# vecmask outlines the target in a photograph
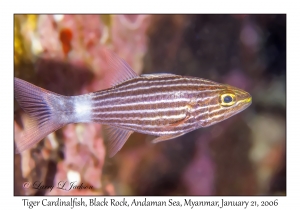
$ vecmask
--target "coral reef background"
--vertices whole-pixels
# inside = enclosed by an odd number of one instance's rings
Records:
[[[14,76],[60,94],[74,95],[97,91],[104,88],[103,71],[106,67],[100,56],[100,48],[106,46],[128,62],[137,73],[171,73],[201,77],[238,87],[247,91],[253,96],[253,104],[245,111],[225,121],[207,128],[200,129],[173,140],[152,145],[147,135],[133,134],[118,154],[111,159],[106,156],[105,142],[100,124],[70,124],[47,137],[33,148],[19,155],[14,155],[14,195],[286,195],[286,15],[14,15]],[[61,181],[82,183],[94,187],[90,189],[72,189],[74,190],[24,188],[23,182],[38,182],[45,186],[56,185]],[[15,100],[14,117],[14,125],[15,135],[21,135],[24,114]]]

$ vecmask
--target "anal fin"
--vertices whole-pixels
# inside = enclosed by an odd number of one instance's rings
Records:
[[[103,125],[104,131],[105,133],[105,137],[107,141],[107,149],[109,157],[113,157],[124,145],[125,143],[133,132],[134,131],[131,131],[123,129],[108,125]]]
[[[166,135],[160,136],[156,138],[153,140],[152,139],[152,143],[156,143],[169,140],[176,138],[185,134],[186,133],[179,133],[181,134]]]

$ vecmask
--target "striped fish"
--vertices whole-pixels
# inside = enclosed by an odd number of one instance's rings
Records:
[[[157,136],[153,141],[155,143],[176,138],[201,127],[206,127],[222,121],[246,109],[251,103],[252,99],[249,93],[234,87],[204,79],[170,74],[159,74],[137,75],[125,61],[113,53],[107,50],[103,50],[103,57],[111,68],[106,79],[110,87],[101,91],[75,96],[63,96],[41,88],[17,78],[14,79],[14,87],[15,97],[21,107],[30,117],[30,121],[21,136],[15,136],[16,152],[19,153],[30,148],[49,134],[70,123],[85,123],[96,122],[102,124],[106,131],[108,143],[107,150],[110,157],[114,156],[122,147],[133,132],[142,133]]]

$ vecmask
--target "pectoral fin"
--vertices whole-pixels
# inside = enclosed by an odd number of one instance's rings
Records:
[[[184,123],[190,118],[190,114],[188,113],[186,113],[186,116],[180,119],[173,122],[169,123],[169,125],[167,125],[165,129],[166,129],[178,126]]]
[[[169,140],[176,138],[185,134],[186,133],[179,133],[181,134],[172,135],[168,135],[160,136],[158,137],[153,140],[152,139],[152,143],[156,143],[164,141]]]
[[[107,125],[103,125],[105,136],[106,141],[107,139],[107,149],[109,157],[113,157],[124,145],[127,140],[133,132],[128,130],[122,129],[115,127]]]

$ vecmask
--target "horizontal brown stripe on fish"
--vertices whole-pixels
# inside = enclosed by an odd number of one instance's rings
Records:
[[[164,77],[163,78],[157,77],[138,77],[124,82],[115,86],[116,87],[121,89],[119,90],[126,89],[130,89],[140,85],[144,85],[146,84],[150,86],[150,85],[154,85],[159,84],[162,82],[166,84],[178,84],[182,82],[185,83],[193,84],[210,85],[220,85],[220,84],[215,82],[199,78],[189,77],[185,77],[179,76],[173,77]]]
[[[122,93],[127,94],[135,91],[138,92],[138,91],[150,93],[153,91],[156,91],[157,88],[162,91],[166,91],[173,90],[175,89],[179,91],[190,90],[200,91],[203,90],[210,90],[219,89],[220,86],[218,85],[207,86],[207,85],[192,84],[186,83],[183,81],[178,81],[181,83],[175,84],[170,84],[166,83],[163,81],[159,81],[159,84],[141,84],[137,86],[131,88],[121,89],[121,87],[116,87],[109,89],[105,91],[97,92],[93,95],[93,99],[95,100],[99,100],[103,99],[107,95],[111,95],[112,92],[118,95],[122,95]]]
[[[153,101],[161,99],[164,97],[167,99],[186,98],[190,99],[194,97],[202,99],[201,98],[201,97],[205,98],[205,96],[209,97],[210,95],[215,94],[215,92],[219,91],[218,89],[212,90],[204,90],[202,91],[190,90],[190,88],[183,88],[180,90],[175,90],[171,88],[168,90],[166,89],[162,91],[160,88],[156,88],[156,93],[155,91],[143,92],[138,92],[138,93],[133,91],[124,93],[123,94],[112,92],[108,95],[105,97],[95,99],[94,97],[93,102],[94,106],[97,106],[99,104],[113,105],[115,103],[120,103],[139,101]]]

